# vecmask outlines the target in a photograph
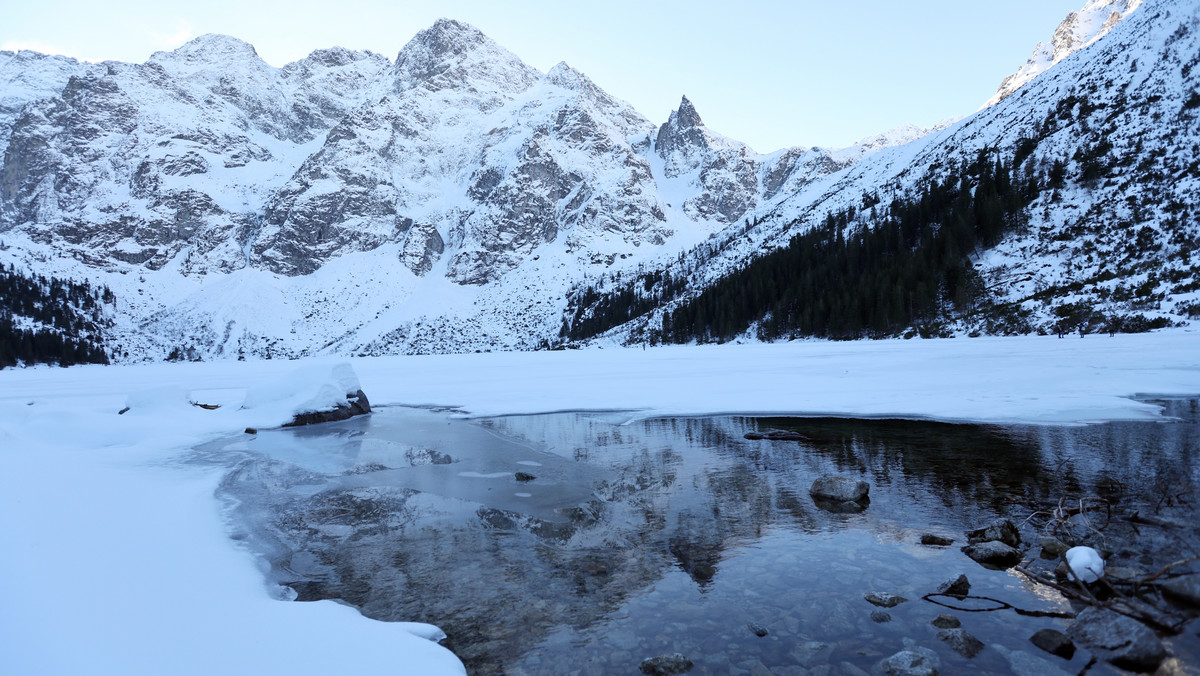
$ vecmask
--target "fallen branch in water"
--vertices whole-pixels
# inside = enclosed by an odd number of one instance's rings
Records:
[[[1159,631],[1173,635],[1179,634],[1189,619],[1150,604],[1135,596],[1129,596],[1121,593],[1105,581],[1108,588],[1116,594],[1112,599],[1101,601],[1084,586],[1075,587],[1064,585],[1022,566],[1017,566],[1013,568],[1033,581],[1057,590],[1068,598],[1087,605],[1105,608],[1139,621]],[[1143,584],[1149,580],[1139,580],[1133,584],[1135,591]],[[1181,565],[1188,561],[1181,561],[1169,566]]]
[[[1001,600],[989,597],[972,595],[963,596],[945,593],[931,593],[924,595],[922,599],[943,607],[962,612],[988,612],[1002,610],[1012,610],[1020,615],[1034,617],[1048,617],[1072,619],[1077,616],[1072,612],[1028,610],[1019,608]],[[959,601],[970,599],[985,601],[996,604],[996,607],[982,608],[966,608],[957,606],[934,599],[933,597],[948,597]]]

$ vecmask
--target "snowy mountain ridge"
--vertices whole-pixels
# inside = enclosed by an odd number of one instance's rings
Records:
[[[1143,0],[1089,0],[1079,12],[1071,12],[1058,27],[1049,42],[1040,42],[1036,47],[1033,54],[1024,66],[1004,79],[995,94],[984,104],[985,108],[995,104],[1008,97],[1019,88],[1068,56],[1101,38],[1142,4]]]
[[[557,343],[576,290],[611,288],[656,270],[683,273],[693,292],[868,194],[884,199],[913,190],[931,175],[982,151],[1037,141],[1029,158],[1044,173],[1061,157],[1073,179],[1035,208],[1037,238],[1026,232],[977,257],[989,279],[1026,278],[1042,289],[1076,283],[1084,267],[1095,277],[1107,252],[1121,249],[1122,237],[1092,238],[1089,267],[1067,254],[1097,217],[1090,204],[1109,204],[1121,214],[1140,204],[1130,223],[1154,229],[1163,257],[1186,251],[1193,233],[1156,205],[1164,188],[1179,201],[1192,185],[1184,159],[1194,134],[1168,134],[1153,116],[1175,115],[1191,125],[1188,91],[1196,79],[1183,62],[1174,77],[1148,64],[1181,57],[1194,38],[1195,10],[1164,0],[1148,0],[1126,20],[1002,102],[966,119],[928,130],[899,128],[844,149],[794,148],[762,155],[707,128],[687,97],[660,128],[563,63],[541,74],[467,24],[442,19],[412,39],[394,60],[333,47],[277,69],[262,62],[249,44],[224,36],[204,36],[142,64],[87,64],[25,52],[0,54],[0,121],[5,155],[0,177],[0,259],[22,268],[106,284],[118,295],[118,358],[159,358],[182,346],[198,357],[531,349]],[[1083,186],[1074,181],[1103,132],[1118,151],[1153,155],[1144,171],[1112,159]],[[1156,281],[1151,292],[1162,311],[1185,317],[1190,296],[1168,293],[1193,283],[1184,260],[1180,279]],[[1106,84],[1090,67],[1100,59],[1139,61],[1104,47],[1119,43],[1145,66]],[[637,336],[636,321],[613,339]],[[1055,308],[1042,303],[1031,326]],[[1169,27],[1182,35],[1170,43],[1160,33]],[[1144,269],[1112,278],[1148,278]]]

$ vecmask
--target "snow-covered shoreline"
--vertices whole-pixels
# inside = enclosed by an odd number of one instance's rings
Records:
[[[0,370],[0,530],[9,555],[0,558],[5,603],[0,608],[0,663],[11,673],[46,674],[173,673],[462,673],[461,665],[448,651],[410,632],[428,633],[428,626],[373,622],[334,602],[280,603],[267,588],[253,558],[229,540],[214,492],[220,473],[181,463],[182,450],[221,435],[282,424],[292,412],[286,403],[239,410],[248,390],[295,371],[298,362],[227,362]],[[310,366],[350,361],[373,405],[453,405],[472,415],[522,414],[563,410],[630,410],[635,417],[732,413],[889,416],[987,422],[1073,423],[1159,417],[1159,407],[1129,398],[1138,394],[1185,396],[1200,394],[1200,332],[1176,330],[1150,334],[1072,338],[1035,337],[686,347],[307,360]],[[133,394],[153,391],[161,394],[135,400],[156,402],[117,416]],[[187,399],[223,406],[211,412],[188,405]]]

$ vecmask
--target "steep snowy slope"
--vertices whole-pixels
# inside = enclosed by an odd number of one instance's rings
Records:
[[[851,215],[845,232],[876,225],[894,199],[913,199],[934,182],[958,175],[981,156],[1002,164],[1020,179],[1036,178],[1040,189],[1022,215],[1022,222],[995,249],[974,251],[972,258],[984,289],[983,302],[1002,310],[1003,317],[943,316],[951,331],[1052,331],[1064,325],[1092,331],[1128,320],[1127,327],[1183,321],[1200,316],[1200,262],[1192,258],[1200,246],[1195,197],[1200,186],[1200,9],[1196,4],[1149,0],[1103,38],[1071,55],[1003,101],[949,127],[901,147],[884,150],[843,171],[819,178],[759,206],[745,225],[719,233],[663,270],[643,277],[645,293],[636,292],[637,284],[610,277],[591,284],[593,293],[662,299],[658,308],[611,333],[616,340],[642,340],[662,323],[663,315],[754,258],[787,245],[790,238],[819,226],[831,215]],[[667,278],[690,280],[684,289],[654,287],[664,271]],[[584,294],[575,294],[571,316],[588,319]]]

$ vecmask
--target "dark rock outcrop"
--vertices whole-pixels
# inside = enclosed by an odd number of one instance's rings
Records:
[[[285,424],[284,427],[300,426],[345,420],[358,415],[368,414],[371,410],[370,405],[365,393],[360,389],[353,394],[348,394],[345,404],[340,404],[331,410],[302,413],[297,414],[291,422]]]

